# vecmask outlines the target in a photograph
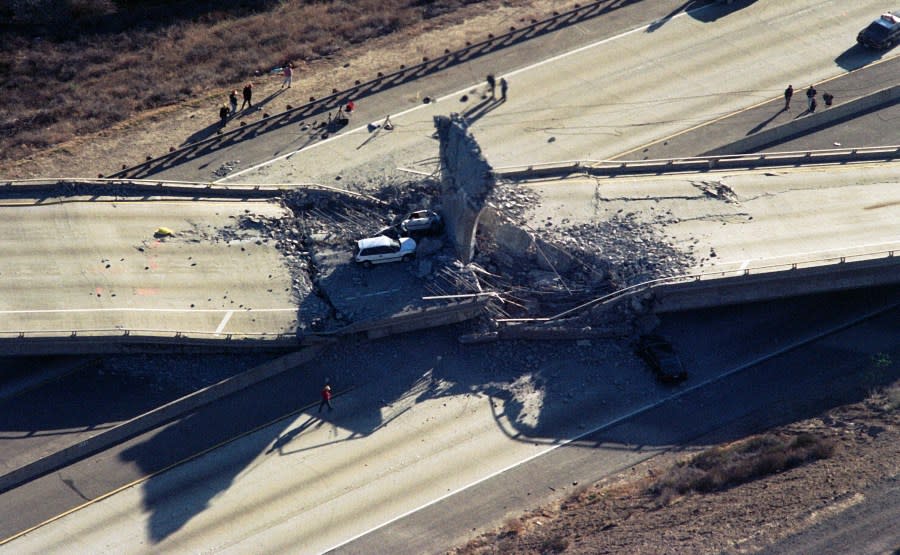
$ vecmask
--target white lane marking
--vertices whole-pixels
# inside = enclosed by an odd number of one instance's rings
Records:
[[[215,332],[216,335],[220,334],[234,313],[234,311],[230,309],[225,315],[216,329]]]
[[[725,379],[744,370],[793,350],[804,345],[853,326],[875,316],[900,307],[900,302],[874,310],[845,323],[839,324],[832,328],[811,335],[766,355],[761,356],[724,373],[694,385],[679,392],[643,406],[583,433],[567,439],[563,439],[546,449],[536,453],[445,494],[416,508],[412,509],[352,537],[322,552],[329,553],[381,528],[475,486],[559,448],[603,430],[608,429],[624,421],[712,384]]]
[[[52,309],[0,310],[0,315],[24,314],[73,313],[92,313],[115,312],[148,312],[171,313],[221,313],[234,312],[234,309],[193,309],[195,308],[181,309],[143,308],[72,308],[70,309]],[[288,308],[272,308],[256,309],[250,308],[244,309],[248,312],[281,312],[296,311],[297,307],[290,307]]]
[[[501,76],[509,77],[517,75],[591,49],[638,32],[643,32],[656,22],[651,23],[614,36],[605,38],[578,48],[515,70]],[[316,143],[302,147],[269,160],[230,174],[212,183],[222,183],[248,172],[261,168],[292,156],[301,151],[308,150],[318,147],[351,134],[356,133],[369,128],[367,124],[337,135],[333,135]],[[394,118],[402,117],[412,112],[430,107],[434,104],[457,98],[460,95],[468,92],[474,87],[480,86],[482,82],[477,82],[457,91],[449,93],[436,99],[430,104],[421,104],[391,115]],[[674,16],[668,20],[684,16],[688,12],[684,12]]]

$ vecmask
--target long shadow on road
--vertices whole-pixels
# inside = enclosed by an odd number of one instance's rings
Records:
[[[476,395],[493,401],[495,423],[508,437],[531,444],[559,445],[580,434],[571,422],[592,410],[611,421],[619,414],[650,406],[608,430],[601,429],[570,444],[574,447],[665,448],[677,443],[689,444],[722,428],[719,440],[727,440],[820,413],[828,408],[863,398],[871,388],[900,378],[900,364],[877,368],[872,361],[876,352],[898,353],[896,311],[863,325],[862,331],[848,330],[839,342],[830,338],[784,354],[718,381],[713,379],[739,360],[751,360],[810,333],[802,314],[817,319],[821,315],[809,306],[832,306],[836,314],[872,295],[839,302],[837,295],[761,304],[740,310],[742,318],[759,320],[759,326],[743,324],[728,330],[729,308],[669,316],[677,345],[693,352],[684,354],[694,370],[690,380],[679,390],[655,384],[650,373],[632,357],[626,342],[577,346],[572,342],[514,342],[492,345],[459,345],[448,329],[374,341],[349,341],[323,354],[322,358],[190,415],[122,454],[122,459],[136,464],[148,474],[279,418],[268,434],[253,433],[241,440],[238,455],[221,462],[211,455],[198,464],[209,465],[214,476],[201,484],[182,484],[192,494],[171,499],[172,477],[152,477],[144,483],[144,507],[151,513],[149,536],[154,543],[163,541],[208,507],[211,499],[229,488],[237,476],[261,455],[291,456],[339,441],[351,441],[370,436],[419,403],[461,395]],[[321,445],[291,447],[299,436],[324,424],[348,429],[349,435]],[[338,392],[351,390],[356,401],[350,407],[337,396],[335,413],[315,413],[319,389],[327,379]],[[734,332],[768,329],[774,336],[733,346]],[[781,315],[791,318],[773,331],[770,323]],[[881,298],[896,298],[900,291],[889,287]],[[710,379],[710,385],[687,390]]]

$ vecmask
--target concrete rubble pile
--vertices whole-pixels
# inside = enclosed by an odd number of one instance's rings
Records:
[[[350,312],[345,306],[336,306],[321,281],[333,273],[335,264],[346,266],[340,271],[354,273],[353,283],[363,286],[370,270],[355,267],[348,257],[358,239],[379,235],[388,228],[395,227],[404,216],[413,210],[425,208],[439,210],[434,182],[428,178],[416,181],[389,182],[376,188],[372,183],[354,184],[350,188],[366,193],[353,193],[330,189],[305,188],[292,191],[281,200],[291,215],[280,219],[267,219],[261,223],[279,250],[283,253],[292,273],[295,295],[302,305],[310,304],[311,327],[312,331],[327,331],[337,329],[356,321],[383,316],[361,312],[365,308],[355,307],[356,312]],[[474,292],[474,280],[466,276],[469,272],[458,264],[451,248],[442,236],[419,238],[416,259],[413,263],[390,265],[393,271],[410,273],[421,285],[421,295],[450,295]]]
[[[422,286],[422,295],[455,295],[486,291],[498,291],[507,302],[493,305],[490,317],[531,317],[550,316],[628,286],[663,277],[681,275],[694,264],[694,259],[666,242],[652,222],[644,222],[634,214],[620,212],[598,223],[573,225],[566,220],[556,222],[549,219],[536,229],[527,225],[527,212],[540,201],[535,192],[505,182],[493,189],[479,223],[474,264],[461,265],[445,236],[419,238],[416,262],[392,267],[393,271],[410,273]],[[236,229],[226,232],[236,236],[254,229],[281,250],[293,276],[293,292],[301,306],[301,319],[312,331],[328,331],[374,315],[352,314],[335,306],[317,282],[334,269],[325,267],[336,263],[333,253],[345,253],[341,263],[348,264],[347,255],[359,238],[374,236],[395,225],[410,211],[427,207],[440,212],[439,184],[431,178],[409,181],[391,181],[379,187],[367,182],[352,188],[365,194],[310,188],[289,192],[282,201],[291,214],[278,220],[249,215],[241,219]],[[588,310],[575,320],[556,325],[590,326],[630,320],[646,311],[648,299],[636,299],[624,307],[602,313]],[[351,268],[344,271],[360,272],[355,281],[365,282],[366,270]]]
[[[653,224],[642,221],[635,214],[618,212],[605,221],[588,224],[570,225],[566,219],[555,223],[549,216],[542,227],[532,228],[525,223],[528,210],[539,202],[538,195],[505,182],[495,188],[479,228],[476,262],[491,274],[505,278],[493,280],[493,284],[515,298],[515,305],[525,310],[509,310],[514,315],[520,317],[552,315],[590,300],[636,284],[664,277],[681,275],[694,265],[693,255],[680,251],[666,241]]]

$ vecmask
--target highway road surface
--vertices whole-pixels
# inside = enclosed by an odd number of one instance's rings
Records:
[[[714,172],[696,174],[600,179],[577,177],[529,183],[523,185],[538,194],[540,200],[528,214],[531,229],[544,229],[548,226],[571,227],[624,214],[657,228],[659,241],[674,245],[679,252],[691,252],[697,264],[685,273],[739,272],[770,267],[783,270],[792,263],[810,264],[816,261],[836,263],[842,255],[854,260],[870,257],[884,258],[892,250],[900,250],[900,190],[896,185],[900,176],[900,162],[834,166]]]
[[[437,147],[432,117],[460,111],[471,120],[471,128],[489,163],[495,167],[559,161],[609,159],[659,139],[781,96],[784,87],[791,82],[799,92],[792,113],[776,114],[778,123],[801,115],[803,108],[802,90],[806,85],[846,73],[842,63],[855,49],[855,35],[885,6],[878,1],[796,0],[789,2],[755,2],[729,12],[723,6],[707,5],[674,16],[661,24],[652,21],[551,59],[539,60],[506,74],[511,84],[509,99],[503,103],[481,98],[485,86],[479,82],[425,104],[391,115],[395,130],[370,132],[363,122],[354,122],[358,127],[295,152],[286,152],[259,167],[236,172],[220,181],[238,183],[320,182],[339,185],[397,174],[397,167],[430,173],[437,169]],[[885,87],[896,83],[888,78]]]
[[[130,200],[115,198],[68,198],[20,199],[0,204],[0,317],[0,334],[68,334],[73,330],[166,332],[179,331],[199,333],[211,338],[219,334],[294,333],[300,308],[291,296],[292,278],[283,257],[260,231],[239,226],[240,216],[279,217],[285,212],[278,204],[261,201]],[[175,233],[167,238],[154,236],[161,226]]]
[[[545,455],[586,437],[584,448],[568,450],[597,462],[576,481],[606,475],[674,444],[689,441],[801,391],[830,395],[829,386],[839,375],[823,376],[807,361],[779,359],[792,346],[803,345],[884,307],[884,298],[859,300],[848,312],[833,313],[814,303],[782,320],[778,338],[762,350],[720,343],[719,356],[698,367],[687,387],[673,391],[655,385],[623,347],[590,345],[578,362],[538,358],[534,368],[516,375],[494,375],[475,350],[460,353],[457,345],[443,345],[447,356],[392,347],[380,362],[375,349],[352,354],[361,369],[377,363],[382,370],[338,396],[336,412],[319,415],[311,406],[178,466],[144,479],[112,485],[92,471],[93,459],[1,496],[2,512],[26,523],[28,503],[44,499],[60,517],[0,547],[2,552],[319,552],[341,545],[344,552],[433,551],[468,535],[467,509],[489,497],[493,504],[477,525],[497,524],[506,514],[548,497],[546,489],[518,490],[512,499],[501,489],[456,507],[457,521],[443,513],[427,546],[405,541],[396,548],[366,533],[426,507],[453,507],[461,491],[530,461],[541,465]],[[395,117],[396,130],[371,137],[362,128],[232,178],[237,182],[334,181],[334,175],[395,173],[397,167],[434,171],[433,115],[468,109],[481,111],[472,128],[493,165],[607,157],[779,95],[785,84],[818,81],[844,72],[838,61],[851,46],[855,33],[883,8],[883,3],[799,0],[791,2],[755,2],[712,21],[704,18],[715,6],[642,26],[574,53],[510,73],[511,95],[507,102],[478,107],[478,97],[460,103],[461,92]],[[274,278],[289,290],[288,276],[271,249],[239,251],[185,244],[176,251],[181,284],[189,282],[192,257],[224,264],[215,293],[230,294],[229,274],[242,274],[252,266],[260,283]],[[85,239],[76,245],[96,261],[99,275],[143,255],[161,214],[117,203],[114,209],[130,216],[119,221],[121,242],[101,250]],[[30,216],[15,213],[21,225],[47,242],[37,252],[59,252],[72,247],[58,240],[104,220],[60,204],[64,227],[41,235]],[[896,348],[896,311],[865,321],[869,343],[851,343],[846,356],[867,361],[875,349]],[[215,333],[231,306],[205,294],[208,283],[172,295],[171,307],[183,311],[193,300],[216,312],[197,324]],[[220,214],[191,213],[198,208],[172,206],[177,229],[190,229],[196,220],[221,228],[240,208],[222,205]],[[103,309],[107,293],[125,286],[139,304],[141,281],[119,281],[109,276],[110,289],[69,287],[91,305]],[[722,245],[725,260],[737,261],[790,251],[762,252],[737,233]],[[258,284],[251,297],[234,300],[273,310],[285,306],[288,292]],[[136,453],[166,439],[162,433],[141,438],[115,462],[134,471]],[[30,269],[20,279],[39,281],[46,268],[28,259],[22,235],[17,256]],[[750,330],[771,328],[772,311],[763,311],[736,324]],[[766,191],[735,177],[736,188],[745,202]],[[735,329],[703,328],[706,348]],[[839,200],[853,185],[816,190]],[[875,195],[869,205],[857,201],[856,210],[888,201]],[[0,299],[23,294],[8,284]],[[137,274],[148,264],[142,260],[123,275]],[[833,356],[832,350],[813,348],[812,356]],[[6,538],[37,522],[4,531]],[[685,183],[663,184],[684,194]],[[171,279],[157,277],[156,288],[167,287]],[[72,305],[69,300],[46,307],[55,310]],[[874,219],[891,213],[876,206]],[[107,206],[103,218],[118,218]],[[61,502],[48,491],[69,495]],[[26,299],[26,308],[45,305]],[[865,227],[858,240],[870,241]],[[9,316],[22,307],[10,304]]]
[[[898,349],[896,287],[876,296],[858,293],[744,307],[739,320],[722,309],[668,318],[664,325],[683,348],[692,372],[687,384],[673,389],[655,384],[648,371],[618,342],[545,344],[535,351],[536,364],[529,369],[502,367],[502,351],[458,347],[445,333],[398,339],[311,363],[303,372],[318,376],[337,361],[361,367],[354,388],[338,388],[334,411],[318,413],[315,403],[173,468],[142,478],[169,442],[187,436],[185,428],[218,421],[228,428],[246,417],[234,408],[267,397],[262,389],[246,400],[224,400],[152,432],[105,453],[1,495],[0,509],[6,516],[0,538],[8,538],[50,517],[50,522],[1,546],[3,553],[89,552],[93,553],[196,552],[284,552],[319,553],[344,544],[339,553],[438,553],[471,534],[471,528],[497,525],[509,514],[570,492],[577,485],[621,470],[669,446],[703,447],[705,434],[718,432],[717,440],[729,437],[728,429],[747,419],[738,434],[798,418],[790,400],[800,398],[809,413],[864,393],[846,373],[847,368],[865,369],[874,353]],[[885,312],[886,298],[895,308]]]

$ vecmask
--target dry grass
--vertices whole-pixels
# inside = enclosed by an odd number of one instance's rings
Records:
[[[299,64],[339,55],[345,48],[388,35],[432,17],[487,0],[453,0],[436,3],[428,0],[336,0],[252,3],[230,0],[211,3],[170,2],[165,0],[128,2],[129,8],[116,8],[121,3],[110,0],[33,0],[14,3],[0,0],[0,19],[18,24],[4,26],[0,51],[0,160],[16,159],[75,137],[101,130],[141,112],[231,88],[290,60]]]
[[[691,492],[706,493],[723,490],[790,469],[812,461],[830,457],[834,451],[834,442],[808,433],[801,433],[791,438],[772,434],[756,436],[728,445],[709,449],[686,461],[679,462],[650,487],[650,491],[656,495],[662,504],[666,504],[674,498]]]

